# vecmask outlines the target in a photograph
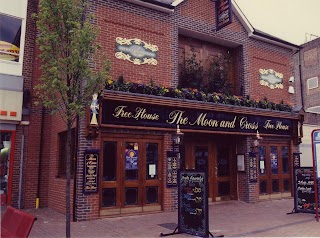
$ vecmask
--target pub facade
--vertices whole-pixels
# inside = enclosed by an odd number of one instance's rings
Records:
[[[101,52],[107,55],[112,64],[112,78],[106,82],[106,87],[101,95],[93,95],[92,103],[85,118],[81,118],[74,129],[73,153],[73,212],[75,220],[86,220],[100,217],[160,211],[172,211],[177,209],[178,196],[177,187],[177,173],[179,169],[207,171],[209,203],[230,200],[239,200],[247,202],[257,202],[262,199],[271,199],[291,197],[293,193],[292,170],[293,153],[297,153],[299,140],[298,126],[302,121],[298,113],[293,111],[294,94],[288,92],[289,80],[293,73],[292,53],[300,47],[253,28],[234,1],[201,1],[191,0],[177,1],[99,0],[91,2],[91,11],[96,17],[95,22],[99,27],[98,41],[102,47]],[[45,123],[50,131],[45,137],[44,148],[44,163],[48,168],[46,206],[65,212],[65,168],[63,162],[66,129],[57,116],[47,117]]]

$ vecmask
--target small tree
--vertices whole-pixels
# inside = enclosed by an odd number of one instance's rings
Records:
[[[71,237],[70,224],[70,158],[71,136],[71,129],[75,120],[79,116],[83,116],[85,112],[85,108],[88,104],[93,94],[101,92],[109,75],[110,65],[109,61],[102,55],[98,58],[97,54],[98,46],[95,42],[98,32],[96,26],[92,24],[93,20],[93,15],[88,12],[88,0],[39,0],[39,11],[36,17],[38,30],[37,41],[40,50],[39,57],[41,61],[41,72],[40,83],[35,87],[38,96],[43,105],[54,113],[59,112],[67,127],[66,183],[66,237]],[[104,62],[99,65],[94,65],[93,62]]]

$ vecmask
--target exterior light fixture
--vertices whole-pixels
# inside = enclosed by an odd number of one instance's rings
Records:
[[[174,134],[173,134],[172,138],[174,146],[175,145],[182,145],[184,136],[184,133],[182,133],[179,127],[179,125],[177,125],[176,133]]]
[[[256,136],[256,140],[254,140],[254,147],[258,147],[259,145],[259,140],[262,140],[264,138],[262,137],[261,137],[258,130],[257,129]]]
[[[294,94],[295,92],[293,85],[289,85],[288,91],[290,94]],[[294,78],[295,77],[291,76],[288,81],[288,82],[292,84],[293,82],[294,84]]]

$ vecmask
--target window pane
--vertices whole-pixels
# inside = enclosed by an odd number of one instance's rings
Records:
[[[288,148],[287,146],[283,146],[282,149],[282,172],[287,174],[288,172],[289,174],[289,161],[288,152]]]
[[[272,192],[280,192],[279,187],[279,180],[275,179],[276,180],[272,180]]]
[[[107,207],[116,206],[116,188],[103,188],[102,191],[102,207]]]
[[[218,148],[218,175],[219,177],[224,176],[229,176],[229,151],[225,148]]]
[[[270,154],[271,166],[271,170],[272,174],[278,174],[278,158],[277,147],[275,146],[270,146]]]
[[[2,46],[0,50],[2,51],[0,55],[0,59],[3,60],[13,61],[18,62],[19,60],[20,45],[21,31],[22,20],[12,17],[6,15],[0,14],[0,41],[2,41]]]
[[[146,146],[146,179],[157,179],[158,177],[157,168],[158,170],[158,144],[156,143],[147,143]]]
[[[266,174],[266,147],[264,146],[260,146],[259,149],[259,170],[260,174]]]
[[[103,173],[102,177],[103,181],[115,181],[116,179],[117,173],[116,175],[117,165],[117,142],[104,142],[103,151]]]
[[[260,183],[260,193],[261,195],[266,194],[267,194],[267,181],[265,180],[261,180]]]
[[[289,179],[285,179],[284,181],[283,179],[283,187],[285,192],[290,192],[291,191],[290,180]]]
[[[146,190],[146,203],[149,204],[154,203],[158,203],[158,187],[147,187]]]
[[[126,142],[125,145],[125,179],[128,180],[137,180],[138,178],[138,143],[132,142]]]
[[[126,188],[125,191],[125,204],[128,205],[137,205],[138,203],[138,188]]]
[[[219,196],[223,196],[230,195],[230,183],[228,182],[219,182],[218,185],[218,192]]]
[[[203,147],[196,146],[195,149],[195,168],[197,170],[203,171],[207,171],[208,165],[208,148],[207,146]]]

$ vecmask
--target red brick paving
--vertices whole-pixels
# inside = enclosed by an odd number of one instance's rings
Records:
[[[256,203],[247,203],[236,201],[229,201],[209,204],[209,226],[210,230],[213,235],[223,235],[226,237],[320,237],[320,222],[316,222],[315,214],[304,213],[286,214],[292,211],[293,207],[293,199],[283,199],[279,200],[273,200],[263,201]],[[177,223],[177,212],[163,212],[161,213],[111,218],[106,218],[89,221],[71,223],[71,237],[159,237],[159,233],[169,233],[173,231]],[[30,234],[29,238],[58,237],[65,237],[65,216],[53,210],[46,208],[41,209],[28,209],[27,212],[35,214],[38,219],[35,223]],[[187,234],[178,234],[170,237],[192,237]]]

